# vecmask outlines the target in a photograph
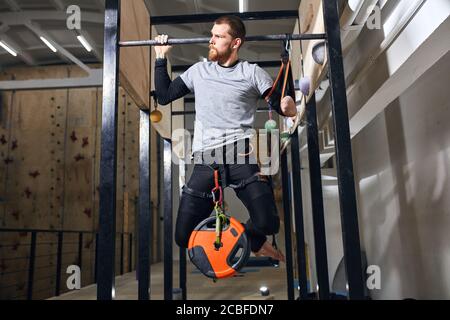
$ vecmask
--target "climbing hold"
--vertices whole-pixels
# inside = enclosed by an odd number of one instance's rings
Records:
[[[277,127],[277,124],[275,120],[270,119],[265,122],[265,126],[264,126],[267,131],[267,132],[271,132],[273,130]]]
[[[306,76],[306,77],[301,78],[299,82],[300,90],[303,94],[305,96],[309,96],[310,91],[310,87],[311,81],[310,77]]]
[[[153,110],[150,114],[150,118],[153,123],[157,123],[161,121],[162,117],[162,113],[158,110],[157,109]]]
[[[321,42],[319,42],[314,45],[312,51],[312,55],[313,59],[317,64],[322,65],[324,64],[325,56],[325,42],[323,41]]]

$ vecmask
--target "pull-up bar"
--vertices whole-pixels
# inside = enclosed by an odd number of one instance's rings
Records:
[[[317,40],[326,39],[326,34],[281,34],[277,35],[268,35],[250,36],[245,38],[245,41],[249,42],[256,41],[266,41],[289,40]],[[211,37],[200,37],[198,38],[191,38],[169,39],[165,45],[188,44],[209,43]],[[118,43],[120,47],[144,46],[148,46],[163,45],[155,40],[134,40],[132,41],[122,41]]]

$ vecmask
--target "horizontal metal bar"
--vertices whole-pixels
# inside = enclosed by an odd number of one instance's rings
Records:
[[[293,19],[297,19],[299,14],[297,10],[281,10],[279,11],[271,11],[251,12],[239,13],[235,12],[229,13],[210,13],[204,14],[182,15],[160,16],[152,16],[150,19],[152,25],[159,25],[188,24],[195,23],[214,22],[218,18],[225,15],[231,15],[238,16],[242,20],[246,21],[261,20],[270,20]]]
[[[191,115],[197,113],[194,111],[173,111],[172,114],[172,116],[189,115]]]
[[[271,41],[288,40],[286,39],[295,40],[315,40],[326,39],[326,34],[279,34],[277,35],[268,35],[250,36],[245,38],[245,41],[249,42],[262,41]],[[211,37],[200,37],[198,38],[191,38],[169,39],[164,45],[193,44],[209,43]],[[122,41],[119,43],[120,47],[147,46],[163,45],[162,44],[154,40],[133,40],[129,41]]]
[[[0,233],[3,232],[33,232],[52,233],[56,233],[60,232],[67,233],[96,233],[96,231],[92,231],[74,230],[64,230],[44,229],[28,229],[24,228],[24,229],[4,228],[0,228]],[[128,232],[116,232],[116,234],[131,234]]]

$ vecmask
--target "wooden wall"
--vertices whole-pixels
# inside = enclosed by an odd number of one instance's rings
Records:
[[[149,91],[148,91],[150,80],[150,47],[128,47],[120,49],[120,82],[136,103],[142,110],[149,110]],[[148,40],[150,37],[150,15],[143,0],[127,0],[121,2],[121,31],[120,38],[122,41],[131,40]]]
[[[99,177],[102,88],[10,91],[1,92],[0,129],[0,228],[22,228],[63,230],[84,230],[94,232],[98,230],[99,194]],[[139,192],[139,109],[133,99],[121,87],[119,103],[117,190],[117,232],[130,232],[135,235],[136,217]],[[29,233],[0,233],[0,299],[25,299],[30,237]],[[43,233],[38,236],[37,255],[35,273],[34,298],[41,299],[54,295],[56,264],[57,234]],[[75,77],[81,75],[77,67],[57,66],[53,67],[17,68],[0,73],[0,80]],[[65,271],[68,265],[77,264],[78,250],[78,234],[71,235],[65,234],[62,263],[61,292],[65,292],[67,275]],[[83,286],[94,282],[93,267],[95,244],[93,235],[85,235],[83,241],[83,267],[81,277]],[[152,191],[156,193],[157,170],[156,155],[156,138],[153,131],[152,142]],[[120,273],[120,236],[116,248],[116,273]],[[125,238],[124,256],[128,258],[128,238]],[[128,271],[128,259],[124,258],[124,272]],[[153,193],[152,198],[158,197]]]

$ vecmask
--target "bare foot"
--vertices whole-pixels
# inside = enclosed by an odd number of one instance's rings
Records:
[[[285,258],[283,254],[280,250],[273,247],[269,242],[270,241],[266,241],[263,245],[258,252],[255,253],[256,256],[262,256],[269,257],[273,259],[285,262]]]

